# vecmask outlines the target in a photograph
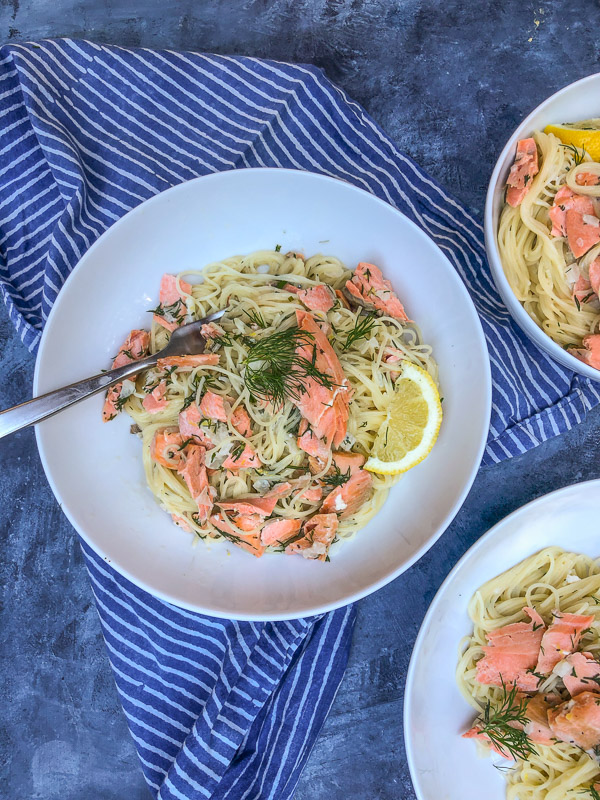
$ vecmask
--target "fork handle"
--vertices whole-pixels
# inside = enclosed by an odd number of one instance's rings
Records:
[[[80,401],[101,391],[107,389],[125,379],[155,365],[157,360],[157,355],[152,355],[143,359],[94,376],[40,396],[4,411],[0,413],[0,438],[26,427],[37,423]]]

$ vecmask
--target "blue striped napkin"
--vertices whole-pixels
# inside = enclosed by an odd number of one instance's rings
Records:
[[[370,118],[315,68],[235,57],[125,49],[69,39],[2,47],[0,55],[0,287],[11,318],[26,345],[34,351],[53,301],[73,266],[96,238],[131,207],[176,183],[212,172],[243,167],[280,166],[320,172],[347,180],[394,205],[425,230],[445,252],[465,282],[480,314],[489,347],[494,387],[491,429],[483,463],[493,463],[523,452],[577,424],[600,399],[599,387],[549,361],[512,323],[492,283],[485,260],[481,227],[468,211],[397,150]],[[334,696],[345,666],[354,622],[353,609],[343,609],[315,619],[259,624],[214,620],[174,608],[141,592],[83,545],[117,685],[148,784],[160,799],[223,798],[246,800],[291,798],[303,765]]]

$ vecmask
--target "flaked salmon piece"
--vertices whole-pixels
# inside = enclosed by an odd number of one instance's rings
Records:
[[[325,499],[321,507],[321,511],[325,514],[334,513],[338,514],[341,519],[348,517],[357,512],[369,498],[371,494],[372,484],[372,477],[370,473],[360,469],[351,476],[348,481],[340,486],[336,487]]]
[[[177,469],[183,461],[183,447],[185,440],[179,430],[175,427],[169,427],[159,430],[155,433],[150,446],[150,455],[153,461],[169,469]]]
[[[600,219],[596,216],[593,202],[590,197],[576,194],[569,188],[564,186],[555,195],[553,206],[548,212],[553,225],[551,232],[553,236],[567,237],[568,244],[575,257],[578,258],[585,254],[589,249],[600,241]]]
[[[291,495],[293,491],[293,487],[291,483],[284,481],[276,484],[272,487],[264,494],[262,499],[271,501],[274,497],[277,500],[282,499]]]
[[[590,201],[591,210],[584,211],[577,207],[568,208],[566,212],[566,219],[567,239],[570,248],[576,258],[583,256],[592,247],[600,242],[600,219],[596,216],[593,205]],[[583,198],[587,200],[590,198]]]
[[[567,208],[571,206],[573,200],[576,196],[574,192],[567,186],[563,186],[556,194],[554,198],[553,205],[548,212],[552,225],[551,235],[557,237],[566,237],[567,233],[566,228],[566,214]]]
[[[351,279],[346,282],[344,290],[349,299],[353,300],[363,306],[375,310],[380,313],[402,321],[409,321],[404,308],[394,291],[390,282],[384,279],[381,270],[373,264],[362,262],[356,268]]]
[[[583,749],[588,750],[600,744],[600,694],[589,691],[580,692],[576,697],[548,710],[548,716],[550,729],[556,739],[575,745]]]
[[[225,398],[209,390],[207,390],[202,397],[199,408],[200,411],[205,418],[223,422],[227,422],[227,412],[225,406]]]
[[[316,504],[321,501],[323,494],[323,489],[319,486],[315,486],[300,490],[295,496],[296,499],[306,503]]]
[[[159,369],[165,369],[174,366],[182,370],[190,370],[197,367],[208,366],[216,366],[219,362],[219,355],[215,353],[204,353],[200,354],[179,356],[169,356],[158,360],[157,365]]]
[[[565,661],[571,669],[569,673],[563,677],[563,681],[566,688],[573,698],[585,690],[600,691],[600,663],[593,658],[592,654],[577,652],[566,657]]]
[[[260,530],[265,520],[273,511],[279,496],[274,496],[270,498],[260,497],[242,497],[232,501],[218,501],[217,505],[238,528],[245,531],[253,531]]]
[[[592,261],[589,266],[589,279],[592,291],[597,295],[600,295],[600,257],[598,257]]]
[[[210,339],[214,339],[222,336],[226,333],[223,328],[215,322],[209,322],[211,323],[206,323],[201,326],[201,335],[205,338]]]
[[[303,419],[300,424],[297,442],[298,447],[303,450],[311,457],[317,461],[325,462],[329,456],[330,448],[328,437],[320,437],[316,435],[307,420]]]
[[[137,361],[145,357],[148,353],[150,341],[150,336],[147,331],[135,329],[131,331],[119,351],[112,364],[113,369],[124,366],[134,361]],[[104,422],[110,421],[120,412],[117,404],[122,390],[122,382],[108,389],[102,413],[102,418]]]
[[[531,137],[519,141],[517,145],[516,157],[509,174],[507,181],[507,191],[506,200],[509,205],[516,207],[520,204],[529,190],[533,178],[539,171],[537,146],[534,139]]]
[[[331,387],[326,386],[311,377],[307,378],[304,385],[305,391],[298,399],[292,398],[292,402],[297,406],[306,422],[302,424],[299,430],[298,446],[313,456],[326,459],[332,446],[337,448],[346,436],[349,411],[348,407],[352,392],[337,356],[329,342],[312,315],[303,311],[297,311],[296,315],[299,329],[309,334],[312,338],[298,347],[296,351],[299,356],[315,363],[315,367],[331,381]]]
[[[284,291],[297,295],[300,291],[299,287],[289,283],[284,283],[286,284],[282,287]]]
[[[548,675],[553,669],[556,664],[570,654],[576,651],[582,634],[595,620],[594,615],[580,615],[565,613],[555,613],[553,622],[544,633],[540,645],[540,651],[535,672],[541,675]]]
[[[253,432],[251,419],[246,409],[240,404],[235,409],[232,414],[232,425],[242,436],[247,437],[251,436]]]
[[[183,477],[192,498],[197,505],[199,522],[204,522],[208,519],[212,510],[214,498],[216,492],[214,488],[209,485],[206,469],[204,464],[205,448],[199,445],[191,444],[184,450],[184,457],[178,468],[178,473]]]
[[[191,285],[181,279],[178,284],[176,276],[171,274],[164,274],[161,280],[159,295],[159,307],[162,313],[154,313],[154,321],[170,331],[174,330],[182,324],[188,314],[188,309],[186,303],[187,297],[191,292]]]
[[[225,511],[237,514],[257,514],[265,518],[271,515],[279,498],[278,494],[270,497],[256,497],[252,496],[246,497],[241,497],[231,501],[218,501],[216,504]]]
[[[560,703],[561,699],[559,695],[545,694],[539,693],[528,699],[525,714],[528,720],[524,728],[524,732],[532,742],[548,746],[555,743],[555,737],[549,725],[548,713],[550,708]]]
[[[222,465],[223,469],[234,471],[241,469],[252,468],[259,468],[263,465],[255,451],[248,445],[244,445],[243,450],[238,453],[239,448],[229,455]],[[239,445],[244,444],[240,442]]]
[[[542,638],[546,629],[543,621],[537,612],[528,606],[522,610],[530,617],[531,622],[517,622],[487,632],[488,646],[483,647],[484,656],[476,663],[476,680],[483,685],[507,686],[515,684],[522,691],[535,691],[539,681],[533,673],[538,660]]]
[[[575,181],[578,185],[583,186],[594,186],[600,184],[600,176],[597,174],[589,172],[582,172],[584,171],[578,173],[575,177]]]
[[[285,547],[285,553],[290,555],[299,554],[305,558],[325,561],[329,548],[335,537],[339,524],[337,514],[317,514],[305,522],[302,529],[304,536]]]
[[[342,474],[346,474],[350,469],[350,475],[353,476],[362,468],[366,460],[365,456],[359,453],[342,451],[335,451],[332,455],[333,462]]]
[[[155,387],[151,393],[147,394],[142,402],[143,407],[148,413],[153,414],[157,413],[167,408],[168,404],[166,397],[167,385],[165,381],[160,381],[160,383]]]
[[[591,283],[582,276],[581,274],[573,286],[572,294],[573,292],[573,298],[577,298],[580,303],[584,301],[585,298],[589,297],[591,290]]]
[[[569,353],[573,355],[584,363],[599,370],[600,368],[600,334],[588,334],[583,339],[584,348],[570,348]]]
[[[300,290],[296,293],[298,298],[310,311],[320,311],[325,313],[331,309],[335,302],[335,294],[331,288],[324,284],[319,285]]]
[[[280,545],[282,546],[291,538],[299,533],[303,522],[299,519],[275,519],[266,523],[261,532],[261,541],[264,546]]]
[[[203,396],[199,408],[204,417],[216,421],[227,422],[231,407],[232,402],[230,398],[219,395],[208,389]],[[251,420],[246,410],[242,405],[238,405],[232,415],[231,420],[233,426],[241,435],[246,436],[252,435]]]
[[[172,520],[174,523],[176,525],[186,532],[193,532],[193,529],[185,518],[181,516],[174,513],[171,513]]]
[[[210,521],[217,530],[225,535],[227,540],[257,557],[261,557],[264,552],[264,547],[260,540],[260,528],[254,531],[241,533],[232,527],[225,514],[220,513],[211,516]]]
[[[179,424],[179,429],[183,437],[193,437],[208,450],[214,447],[212,441],[201,428],[200,424],[204,419],[196,402],[192,402],[188,407],[180,412],[178,420]]]

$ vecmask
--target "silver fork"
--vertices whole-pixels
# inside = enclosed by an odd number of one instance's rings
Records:
[[[37,423],[65,409],[142,371],[155,366],[159,358],[171,356],[194,355],[204,352],[205,339],[201,334],[202,325],[220,319],[225,313],[224,309],[195,322],[184,325],[174,330],[166,347],[159,352],[123,366],[94,376],[53,391],[6,410],[0,413],[0,438],[26,427]]]

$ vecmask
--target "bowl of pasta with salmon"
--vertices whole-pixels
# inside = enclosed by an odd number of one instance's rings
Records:
[[[446,528],[470,487],[486,441],[490,406],[490,376],[485,341],[472,302],[452,266],[427,236],[396,210],[367,193],[335,179],[298,171],[252,168],[212,175],[179,185],[143,203],[120,220],[89,249],[63,287],[44,331],[36,368],[35,390],[38,394],[97,370],[140,365],[140,372],[36,428],[45,473],[64,511],[83,538],[120,572],[141,587],[177,605],[217,616],[251,619],[295,618],[342,606],[382,586],[413,563]],[[186,355],[159,355],[192,322],[199,328],[201,345]]]
[[[600,86],[600,75],[592,75],[566,87],[545,101],[526,118],[511,137],[499,158],[490,181],[485,210],[485,237],[490,266],[498,289],[514,319],[536,344],[564,366],[595,380],[600,378],[600,102],[594,105]]]
[[[419,799],[475,800],[482,797],[497,800],[596,800],[600,794],[600,551],[598,547],[597,521],[600,510],[600,480],[574,485],[535,500],[498,523],[465,554],[441,586],[425,618],[411,658],[405,697],[405,736],[411,773]],[[453,781],[448,784],[448,770],[452,769]]]

